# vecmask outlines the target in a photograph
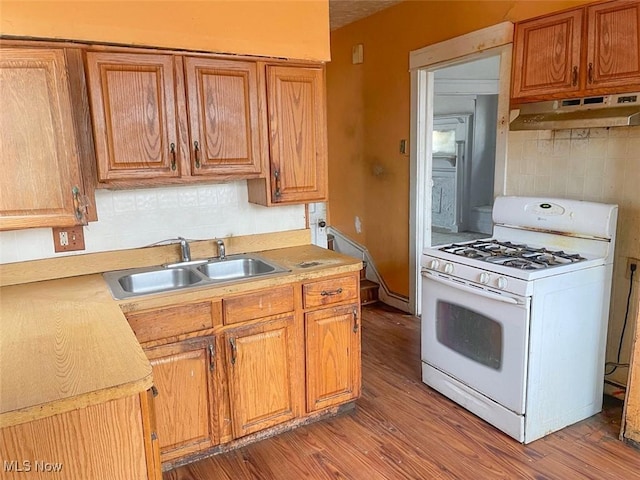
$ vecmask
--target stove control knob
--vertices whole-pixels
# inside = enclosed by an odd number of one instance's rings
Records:
[[[444,273],[449,274],[453,273],[454,267],[452,263],[446,263],[444,267]]]
[[[430,264],[430,268],[433,270],[438,270],[440,263],[439,261],[434,259],[435,260],[431,260]]]
[[[497,281],[497,287],[502,290],[504,290],[507,286],[507,279],[504,277],[499,277]]]
[[[479,278],[480,282],[480,283],[485,285],[489,283],[490,279],[490,274],[485,272],[481,273],[481,274]]]

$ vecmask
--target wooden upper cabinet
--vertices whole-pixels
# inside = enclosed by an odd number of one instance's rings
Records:
[[[262,159],[259,130],[257,70],[255,62],[229,61],[199,57],[186,57],[184,61],[190,130],[191,168],[192,175],[257,174],[261,172]]]
[[[249,184],[249,198],[251,202],[267,205],[314,202],[326,200],[327,184],[327,161],[326,118],[324,92],[324,72],[322,68],[293,66],[268,65],[266,69],[268,124],[270,152],[270,179],[265,184],[255,180]]]
[[[517,23],[515,32],[514,59],[512,85],[512,98],[518,98],[551,94],[576,92],[580,90],[580,74],[581,42],[583,9]]]
[[[97,52],[88,52],[86,58],[88,79],[98,167],[98,177],[100,181],[177,177],[181,174],[177,143],[175,84],[174,75],[174,60],[172,55],[163,55]]]
[[[167,54],[105,52],[87,52],[87,67],[98,164],[98,179],[103,185],[114,184],[130,186],[199,182],[209,179],[258,178],[262,172],[264,154],[260,131],[258,72],[255,62],[202,57],[185,57]]]
[[[9,48],[2,47],[0,53],[0,147],[3,169],[0,179],[0,230],[6,230],[39,227],[70,226],[85,223],[79,204],[83,190],[73,118],[65,53],[63,49]]]
[[[587,7],[588,29],[587,37],[588,41],[587,58],[587,89],[605,87],[627,87],[631,84],[640,85],[640,2],[618,1],[620,2],[605,3]]]
[[[227,370],[234,437],[238,438],[292,419],[300,415],[300,408],[297,389],[300,388],[297,345],[293,315],[282,319],[263,322],[255,325],[239,327],[228,330],[225,334],[225,347],[227,351]]]
[[[629,92],[640,90],[640,0],[619,0],[587,6],[518,23],[515,28],[512,85],[512,97],[513,103]]]

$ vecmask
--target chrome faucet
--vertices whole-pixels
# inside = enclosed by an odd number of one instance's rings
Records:
[[[181,237],[176,238],[180,241],[181,255],[181,261],[184,262],[189,262],[191,261],[191,257],[190,248],[188,242],[185,238]]]
[[[219,259],[221,260],[225,260],[226,256],[225,250],[225,246],[223,240],[218,239],[216,242],[218,246]]]

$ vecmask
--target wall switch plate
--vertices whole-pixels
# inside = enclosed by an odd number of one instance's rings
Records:
[[[362,64],[364,59],[363,58],[363,44],[357,44],[352,47],[352,64]]]
[[[85,250],[84,233],[82,226],[76,226],[74,227],[60,227],[52,228],[54,245],[54,249],[57,253],[62,252],[82,250]]]
[[[640,282],[640,259],[632,258],[633,257],[628,257],[627,262],[625,273],[625,278],[630,279],[631,275],[631,265],[634,264],[636,265],[636,269],[634,273],[634,281],[638,282],[639,280]]]

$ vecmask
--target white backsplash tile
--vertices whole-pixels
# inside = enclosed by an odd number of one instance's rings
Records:
[[[281,231],[305,228],[305,215],[304,204],[269,208],[248,203],[246,180],[219,184],[114,191],[106,190],[96,190],[96,204],[99,221],[90,223],[84,230],[86,250],[69,254],[76,254],[140,247],[165,239],[180,236],[190,239],[205,239]],[[54,253],[51,229],[41,228],[16,231],[0,232],[0,264],[65,255]]]
[[[136,196],[135,192],[131,191],[114,191],[112,194],[114,212],[118,214],[126,212],[132,212],[136,210]]]

